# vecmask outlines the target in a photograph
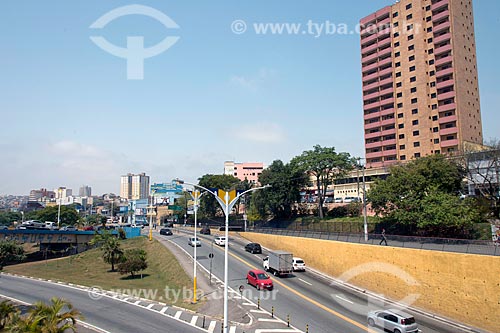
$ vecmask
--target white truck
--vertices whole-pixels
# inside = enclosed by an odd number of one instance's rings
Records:
[[[272,273],[273,275],[278,276],[284,275],[292,273],[293,269],[293,255],[292,253],[280,250],[271,251],[267,257],[263,259],[263,266],[265,270]]]

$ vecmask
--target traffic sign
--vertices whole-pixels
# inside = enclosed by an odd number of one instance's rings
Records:
[[[211,260],[214,256],[214,254],[213,253],[209,253],[209,257]]]

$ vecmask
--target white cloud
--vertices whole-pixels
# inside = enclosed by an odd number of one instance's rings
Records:
[[[286,134],[284,129],[280,125],[273,123],[255,123],[253,124],[246,124],[233,129],[230,132],[233,138],[237,138],[242,140],[260,143],[276,143],[283,142],[286,138]]]
[[[234,85],[239,86],[252,91],[255,91],[259,89],[261,85],[265,83],[265,81],[275,76],[275,71],[271,69],[265,68],[260,68],[256,74],[251,76],[233,75],[230,79],[230,83]]]

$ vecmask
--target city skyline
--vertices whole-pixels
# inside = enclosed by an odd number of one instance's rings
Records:
[[[66,187],[77,190],[83,183],[91,186],[94,193],[119,193],[119,177],[124,174],[146,172],[151,178],[151,183],[166,182],[178,177],[191,182],[206,173],[223,174],[223,161],[258,161],[268,165],[277,158],[285,162],[318,144],[364,158],[363,118],[360,37],[354,30],[360,19],[395,2],[386,0],[364,2],[357,5],[319,1],[310,4],[270,3],[260,1],[244,4],[226,2],[197,4],[195,9],[188,3],[140,2],[167,15],[179,25],[178,29],[167,29],[153,19],[136,15],[120,18],[98,31],[89,28],[94,21],[113,9],[131,4],[121,1],[99,2],[94,0],[83,3],[56,1],[49,3],[32,2],[28,7],[13,1],[6,1],[0,16],[0,25],[6,33],[1,36],[4,62],[0,84],[4,98],[0,99],[3,126],[0,141],[4,158],[1,168],[0,194],[27,195],[31,189]],[[500,46],[490,40],[499,18],[500,3],[493,0],[473,1],[483,136],[486,141],[500,137],[498,130],[500,116],[496,109],[500,101],[496,79],[500,74],[495,58]],[[89,39],[95,35],[104,35],[112,44],[126,46],[126,36],[143,35],[146,47],[152,46],[167,36],[180,36],[178,42],[162,54],[144,60],[144,80],[127,80],[126,61],[106,53]],[[306,31],[263,34],[251,29],[261,23],[300,23]],[[340,26],[346,24],[349,33],[342,33]],[[242,21],[246,24],[246,31],[239,30]]]

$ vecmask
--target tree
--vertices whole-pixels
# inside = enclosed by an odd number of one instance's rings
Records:
[[[80,312],[73,308],[72,304],[63,299],[52,297],[49,305],[42,302],[37,302],[27,315],[21,316],[18,314],[13,316],[11,321],[7,326],[9,332],[24,333],[28,332],[37,333],[63,333],[68,331],[77,332],[76,323],[77,319],[83,318]]]
[[[25,256],[23,247],[14,240],[0,240],[0,271],[6,263],[11,262],[15,262],[24,260]]]
[[[130,249],[125,252],[125,259],[118,264],[118,271],[122,274],[131,274],[132,277],[135,277],[135,273],[142,270],[146,269],[148,267],[147,260],[147,254],[144,250],[140,249]]]
[[[285,217],[289,218],[292,214],[292,205],[300,199],[300,190],[304,187],[307,182],[306,176],[303,172],[293,168],[290,164],[285,164],[280,160],[276,160],[258,176],[260,184],[268,184],[272,186],[257,192],[252,195],[252,201],[254,206],[259,208],[261,214],[271,213],[274,217],[281,218]]]
[[[405,164],[391,167],[389,176],[384,180],[376,180],[368,193],[368,198],[375,212],[382,217],[384,222],[394,225],[400,225],[404,227],[411,233],[421,230],[428,234],[437,235],[437,230],[442,237],[444,233],[449,234],[464,230],[469,227],[472,221],[478,221],[478,211],[472,207],[468,201],[458,201],[464,175],[463,167],[441,155],[432,155],[411,161]]]
[[[111,265],[111,271],[114,272],[115,270],[115,264],[117,264],[124,260],[124,253],[121,247],[120,241],[113,235],[107,231],[100,232],[102,233],[97,233],[91,241],[90,244],[100,246],[102,252],[102,256],[105,262]]]
[[[77,225],[79,217],[78,213],[74,207],[70,205],[62,205],[60,213],[60,221],[61,225]],[[55,206],[45,207],[45,208],[35,212],[30,213],[30,218],[36,219],[42,221],[42,222],[47,221],[52,221],[56,222],[57,221],[59,205]]]
[[[231,175],[215,175],[207,174],[199,178],[199,185],[209,189],[215,188],[227,191],[232,189],[236,189],[237,185],[241,182],[239,179]],[[204,195],[201,198],[200,210],[199,213],[203,216],[212,217],[223,214],[220,206],[213,195]]]
[[[311,176],[314,177],[318,194],[318,213],[320,218],[323,218],[323,199],[326,194],[328,186],[331,185],[336,178],[343,176],[348,172],[354,168],[355,161],[349,154],[344,152],[340,153],[335,152],[335,147],[322,147],[319,145],[315,145],[312,150],[305,151],[300,155],[293,158],[290,163],[293,169],[299,171],[306,173]]]
[[[0,212],[0,225],[8,225],[6,226],[13,224],[11,223],[15,221],[19,221],[23,218],[22,217],[21,213],[17,212]]]
[[[0,303],[0,332],[7,325],[9,324],[13,317],[18,311],[18,309],[10,302],[11,301],[5,300]]]

